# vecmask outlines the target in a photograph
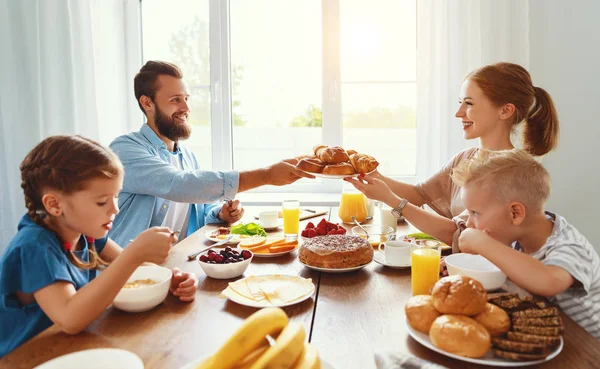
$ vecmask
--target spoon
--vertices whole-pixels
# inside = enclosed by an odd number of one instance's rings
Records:
[[[351,216],[352,221],[361,229],[364,231],[367,237],[368,240],[369,236],[369,235],[365,228],[358,222],[354,216]]]
[[[191,261],[196,259],[198,255],[199,255],[215,247],[220,246],[227,243],[233,236],[231,233],[227,238],[212,245],[202,249],[199,251],[188,255],[187,257],[188,261]]]

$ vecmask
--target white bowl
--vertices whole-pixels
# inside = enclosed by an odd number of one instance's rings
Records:
[[[150,279],[158,283],[146,286],[138,288],[122,289],[118,294],[113,301],[113,306],[121,310],[132,312],[143,312],[151,309],[163,302],[168,294],[172,275],[172,271],[167,268],[159,266],[139,266],[129,278],[127,282],[132,282],[136,280]]]
[[[250,264],[254,255],[251,251],[251,257],[245,260],[244,261],[226,264],[211,264],[204,262],[200,261],[200,254],[198,257],[198,261],[201,267],[206,274],[210,277],[216,279],[230,279],[235,278],[243,274]],[[239,248],[235,251],[240,253],[244,250]],[[203,255],[208,254],[208,252],[203,254]]]
[[[141,359],[136,355],[126,350],[110,348],[103,348],[99,349],[92,349],[80,351],[64,355],[53,359],[33,368],[36,369],[104,369],[108,368],[115,369],[143,369],[144,365]]]
[[[481,255],[477,255],[465,253],[457,253],[445,257],[445,259],[449,275],[464,275],[470,277],[479,281],[487,291],[495,290],[503,286],[507,277],[499,268]]]

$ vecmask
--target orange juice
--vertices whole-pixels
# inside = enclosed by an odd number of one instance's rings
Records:
[[[412,293],[413,295],[429,294],[430,289],[439,280],[440,260],[440,254],[438,250],[433,248],[413,248],[411,255],[411,269]]]
[[[299,233],[299,212],[300,214],[299,208],[283,208],[283,226],[285,235],[291,235]]]
[[[344,192],[342,195],[338,215],[341,220],[346,223],[352,223],[351,217],[354,216],[358,222],[363,222],[367,217],[367,208],[365,202],[365,198],[362,193],[358,193]]]

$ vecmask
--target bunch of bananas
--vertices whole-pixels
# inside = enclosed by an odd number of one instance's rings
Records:
[[[249,316],[242,325],[227,341],[218,351],[196,367],[196,369],[321,369],[319,356],[316,348],[309,343],[305,343],[305,330],[301,324],[288,321],[288,317],[281,308],[265,308]],[[274,344],[270,345],[266,338],[267,335],[277,336]]]

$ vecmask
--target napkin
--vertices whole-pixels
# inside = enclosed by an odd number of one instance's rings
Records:
[[[382,350],[374,352],[376,367],[378,369],[448,369],[447,367],[432,363],[428,361],[419,358],[410,354],[386,350]]]

